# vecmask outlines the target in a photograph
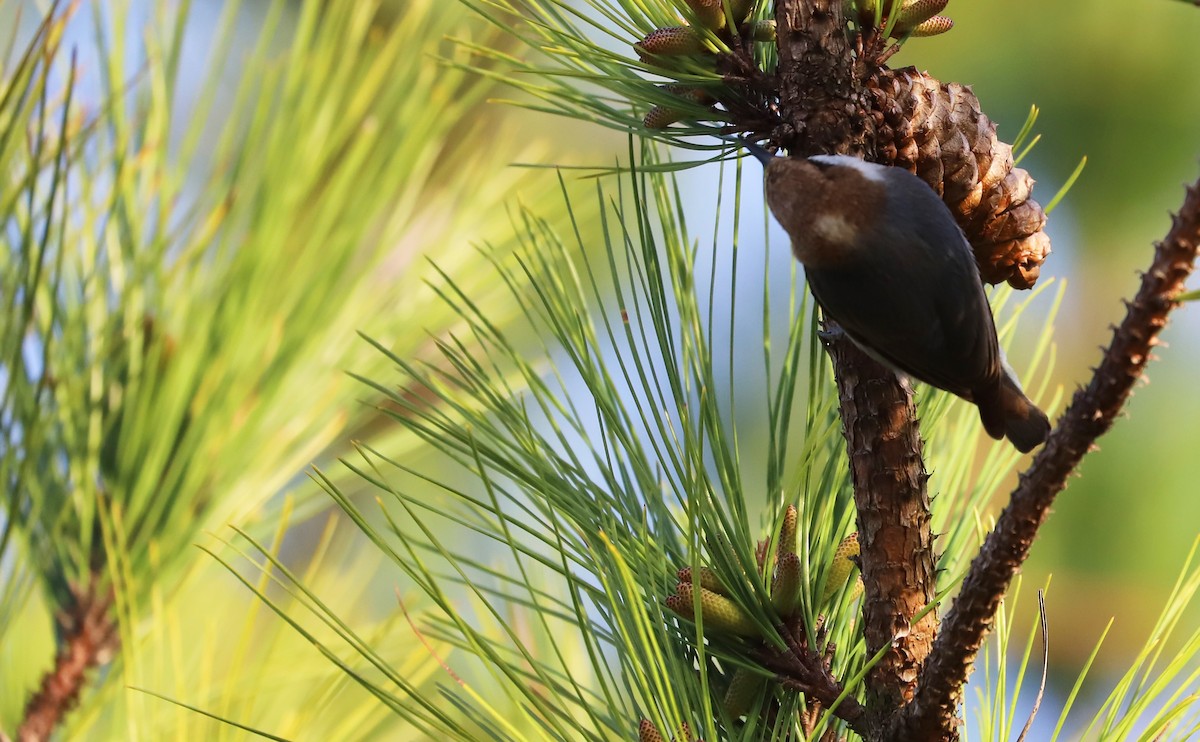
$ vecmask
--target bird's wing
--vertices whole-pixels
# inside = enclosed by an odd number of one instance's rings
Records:
[[[915,260],[892,265],[890,270],[870,265],[871,261],[855,261],[855,267],[809,271],[807,278],[814,296],[829,316],[838,322],[854,341],[909,376],[969,399],[974,389],[999,381],[1000,367],[993,319],[977,277],[965,273],[958,259],[920,276],[904,276],[905,271],[927,264]],[[974,272],[973,263],[965,267]]]

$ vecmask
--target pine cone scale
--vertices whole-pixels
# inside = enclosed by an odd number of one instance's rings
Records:
[[[996,138],[996,125],[985,115],[971,88],[957,83],[943,83],[914,71],[881,69],[865,86],[884,126],[877,126],[876,157],[882,162],[906,168],[925,180],[945,201],[972,245],[983,280],[993,284],[1006,282],[1017,288],[1029,288],[1035,283],[1050,246],[1043,229],[1046,221],[1042,207],[1031,198],[1034,181],[1025,170],[1014,167],[1012,147]]]

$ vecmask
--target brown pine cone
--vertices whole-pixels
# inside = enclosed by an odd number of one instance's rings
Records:
[[[970,88],[956,83],[942,83],[911,69],[881,70],[867,82],[877,127],[877,161],[906,168],[926,181],[944,199],[972,245],[983,280],[992,284],[1006,281],[1018,290],[1033,287],[1043,262],[1050,251],[1050,241],[1042,230],[1047,219],[1041,206],[1030,197],[1034,181],[1025,170],[1013,166],[1012,147],[996,138],[996,125],[987,118]]]

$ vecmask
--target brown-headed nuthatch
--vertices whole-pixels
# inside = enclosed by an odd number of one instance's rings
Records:
[[[769,208],[790,236],[795,257],[804,265],[809,288],[827,316],[837,322],[858,346],[890,367],[970,401],[978,407],[983,427],[994,438],[1006,437],[1023,453],[1044,442],[1050,429],[1048,417],[1025,396],[999,348],[994,321],[969,244],[949,210],[929,186],[908,171],[837,154],[807,158],[772,157],[756,146],[748,147],[765,164],[765,191]]]

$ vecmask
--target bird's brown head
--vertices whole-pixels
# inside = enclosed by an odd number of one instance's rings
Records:
[[[860,160],[843,156],[821,156],[814,158],[775,158],[767,166],[765,176],[766,198],[771,211],[791,238],[794,254],[805,266],[816,267],[837,264],[862,243],[861,233],[869,227],[870,220],[880,218],[885,204],[885,187],[877,172]]]

